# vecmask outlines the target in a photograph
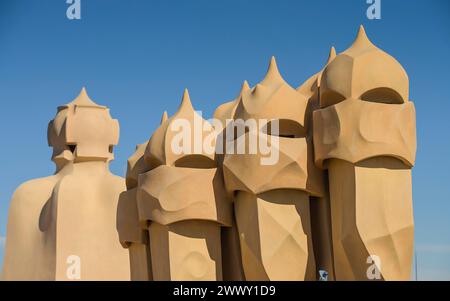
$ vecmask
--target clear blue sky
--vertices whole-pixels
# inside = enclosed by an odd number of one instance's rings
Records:
[[[410,0],[382,0],[382,19],[370,21],[366,16],[367,0],[316,0],[312,1],[215,0],[160,1],[138,0],[82,0],[82,20],[72,22],[66,18],[66,0],[0,0],[0,236],[5,237],[9,200],[15,188],[26,180],[52,174],[55,168],[50,160],[51,150],[47,145],[46,132],[47,123],[54,116],[57,106],[72,101],[83,85],[96,102],[110,107],[112,115],[120,121],[121,137],[111,169],[117,174],[124,175],[127,157],[133,152],[135,144],[145,141],[156,127],[164,110],[172,114],[178,106],[184,88],[188,87],[195,107],[209,117],[218,105],[235,97],[245,79],[252,85],[260,81],[266,70],[270,56],[275,55],[282,74],[289,83],[296,87],[321,68],[327,57],[330,46],[334,45],[339,53],[352,43],[359,25],[364,24],[368,34],[374,43],[398,59],[409,74],[411,90],[410,96],[417,106],[418,150],[416,165],[413,171],[415,229],[420,279],[450,279],[450,90],[450,1]],[[0,266],[3,256],[3,239],[0,239]]]

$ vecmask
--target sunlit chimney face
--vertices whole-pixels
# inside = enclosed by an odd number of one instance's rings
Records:
[[[251,144],[259,143],[255,153],[235,154],[226,153],[223,164],[227,188],[230,192],[242,190],[256,194],[277,189],[295,189],[308,191],[315,195],[322,194],[322,188],[319,173],[311,169],[312,163],[312,150],[307,138],[308,128],[306,121],[306,110],[308,103],[307,98],[291,87],[281,76],[274,57],[272,58],[267,72],[263,80],[252,88],[241,94],[233,117],[236,123],[241,120],[249,125],[254,121],[257,125],[256,131],[249,128],[242,133],[235,134],[235,142],[238,149],[241,143],[245,144],[245,150],[251,150]],[[263,158],[267,156],[260,145],[268,145],[269,154],[276,154],[276,159],[273,163],[265,165],[261,163]],[[265,177],[255,176],[263,173]],[[245,165],[249,168],[241,168]]]
[[[88,96],[84,87],[80,94],[75,100],[68,104],[61,107],[59,112],[55,121],[61,131],[65,141],[65,146],[73,155],[75,162],[92,161],[110,161],[114,159],[113,151],[113,147],[118,144],[119,134],[119,124],[117,120],[111,118],[108,108],[95,104]]]
[[[359,100],[378,103],[393,104],[401,104],[408,101],[409,93],[409,82],[408,77],[404,69],[394,58],[378,48],[369,40],[362,26],[358,33],[356,40],[350,48],[336,56],[327,66],[322,73],[320,81],[320,106],[323,108],[334,105],[348,99]]]

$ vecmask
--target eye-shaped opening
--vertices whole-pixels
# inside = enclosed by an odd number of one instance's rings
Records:
[[[186,168],[208,169],[217,167],[216,166],[216,162],[210,158],[206,156],[199,154],[193,154],[195,155],[190,155],[184,156],[175,161],[174,165],[175,167]]]
[[[334,105],[339,103],[345,100],[347,98],[346,97],[339,93],[335,91],[326,91],[320,95],[320,103],[322,108]]]
[[[306,136],[306,132],[305,128],[296,121],[287,119],[281,119],[275,120],[270,121],[262,128],[262,132],[268,135],[277,136],[287,138],[300,138]]]
[[[376,88],[366,92],[360,96],[360,99],[364,101],[380,103],[391,104],[402,104],[405,102],[404,101],[401,95],[396,91],[392,89],[388,88]]]
[[[72,154],[74,154],[76,149],[76,144],[68,144],[67,146],[69,150],[70,150]]]

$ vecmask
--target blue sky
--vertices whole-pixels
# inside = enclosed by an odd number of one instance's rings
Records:
[[[343,51],[352,43],[359,25],[363,24],[372,41],[399,60],[409,74],[411,89],[410,97],[415,102],[417,114],[418,150],[416,165],[413,171],[413,185],[416,245],[418,253],[419,279],[450,279],[450,138],[450,91],[450,1],[446,0],[382,0],[382,20],[368,20],[366,16],[366,0],[265,1],[261,0],[157,0],[82,0],[82,19],[70,21],[66,17],[66,0],[1,0],[0,6],[0,237],[0,266],[2,262],[9,199],[16,187],[27,180],[52,174],[55,168],[50,160],[51,150],[47,145],[46,132],[47,123],[54,116],[57,106],[72,101],[83,85],[97,103],[109,106],[113,117],[119,119],[121,127],[121,140],[115,151],[116,159],[110,166],[114,173],[124,176],[127,157],[132,153],[136,144],[145,141],[157,126],[163,111],[174,113],[180,101],[183,89],[188,88],[195,108],[201,110],[209,117],[218,105],[235,97],[244,79],[253,85],[261,80],[265,73],[270,56],[275,55],[281,72],[287,82],[296,87],[321,68],[326,60],[330,46],[335,46],[338,52]]]

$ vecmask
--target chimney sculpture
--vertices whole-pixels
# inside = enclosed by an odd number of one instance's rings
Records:
[[[136,151],[128,160],[126,180],[127,191],[124,191],[120,196],[117,214],[117,227],[120,241],[123,247],[129,249],[130,260],[131,280],[144,281],[153,279],[152,273],[150,249],[149,236],[147,222],[140,224],[137,203],[137,191],[139,174],[147,172],[148,168],[144,158],[145,151],[149,142],[147,141],[136,146]],[[167,112],[164,112],[161,121],[161,125],[165,123],[168,119]]]
[[[56,174],[27,182],[15,192],[10,206],[3,276],[5,280],[314,280],[328,275],[328,280],[410,280],[414,232],[411,173],[416,153],[416,129],[414,104],[409,99],[409,81],[406,72],[395,59],[371,43],[362,26],[352,46],[338,55],[332,47],[326,66],[295,90],[283,80],[273,57],[264,80],[252,88],[245,81],[237,98],[218,107],[210,124],[194,109],[186,89],[179,110],[170,118],[164,114],[160,125],[148,141],[136,147],[136,152],[129,158],[126,181],[111,174],[108,166],[113,157],[113,146],[118,143],[119,125],[110,115],[106,107],[95,104],[83,90],[74,101],[60,108],[48,127],[48,142],[53,148],[52,160],[56,163]]]
[[[251,89],[247,81],[244,81],[241,88],[239,95],[236,99],[233,100],[225,103],[221,105],[215,110],[214,114],[214,118],[220,121],[224,129],[225,129],[228,124],[232,121],[236,111],[236,109],[243,94],[244,94],[251,90]]]
[[[223,165],[225,182],[228,191],[234,194],[234,208],[241,247],[242,263],[246,280],[316,280],[316,270],[312,240],[310,213],[310,196],[323,196],[323,185],[320,171],[314,166],[313,157],[312,141],[307,135],[307,126],[305,122],[307,99],[286,83],[280,75],[274,58],[272,58],[268,71],[263,81],[250,90],[243,92],[234,115],[235,123],[245,122],[246,131],[238,131],[235,140],[237,149],[244,147],[249,150],[255,141],[259,141],[257,153],[226,153]],[[279,155],[276,161],[261,164],[264,156],[261,146],[261,141]],[[252,121],[257,124],[256,130],[251,128]],[[278,123],[278,134],[274,129]]]
[[[119,195],[125,188],[123,179],[111,174],[108,167],[109,163],[114,157],[112,151],[119,138],[119,124],[117,120],[112,119],[107,108],[94,103],[83,89],[78,97],[72,102],[59,108],[55,119],[49,123],[48,132],[49,145],[53,147],[52,159],[58,167],[54,176],[32,180],[23,184],[16,190],[10,205],[3,276],[5,280],[130,280],[130,275],[128,257],[126,252],[120,245],[114,226]]]
[[[395,59],[372,44],[367,37],[362,26],[353,45],[328,64],[322,74],[320,84],[320,109],[313,112],[315,161],[318,166],[328,170],[331,207],[333,248],[336,279],[341,280],[410,280],[413,250],[413,224],[411,169],[414,163],[416,148],[415,111],[413,103],[408,100],[409,83],[407,74],[402,67]]]
[[[332,249],[331,218],[331,212],[329,194],[328,190],[319,198],[313,198],[310,206],[311,212],[311,218],[313,238],[313,242],[318,275],[324,271],[327,273],[327,280],[335,280]],[[308,99],[308,106],[306,112],[306,122],[308,125],[308,137],[312,137],[314,130],[312,124],[312,112],[320,108],[319,98],[321,77],[324,67],[322,70],[311,77],[296,90]],[[326,66],[336,57],[336,52],[334,47],[331,47]],[[327,180],[327,174],[323,173],[325,183],[324,187],[328,187]]]
[[[233,211],[232,213],[232,227],[222,227],[222,249],[223,271],[223,280],[228,281],[241,281],[245,280],[244,270],[243,269],[240,248],[239,237],[237,229],[236,219]],[[214,113],[214,119],[220,122],[220,127],[222,128],[222,132],[218,135],[217,139],[223,143],[216,147],[219,166],[221,172],[223,175],[223,164],[224,156],[229,140],[233,140],[233,135],[227,138],[227,131],[229,135],[232,133],[228,129],[233,127],[233,119],[236,109],[243,94],[251,90],[247,80],[243,82],[239,95],[236,99],[225,103],[219,106]],[[228,197],[233,198],[232,194]]]
[[[139,174],[144,173],[147,168],[144,158],[144,154],[148,141],[144,143],[137,145],[135,153],[128,159],[128,164],[126,176],[126,182],[127,190],[121,193],[117,211],[117,227],[120,241],[123,247],[129,249],[131,280],[141,281],[152,280],[151,258],[150,254],[149,235],[145,225],[140,225],[137,204],[137,190]],[[167,114],[164,113],[162,123],[163,123]]]
[[[231,202],[226,195],[221,174],[218,170],[214,151],[215,147],[216,131],[210,124],[194,111],[186,89],[178,112],[162,123],[150,139],[144,153],[144,159],[148,171],[139,174],[137,188],[137,207],[140,224],[145,226],[149,233],[152,275],[154,280],[222,280],[221,227],[231,227]],[[208,152],[206,146],[210,147]]]

